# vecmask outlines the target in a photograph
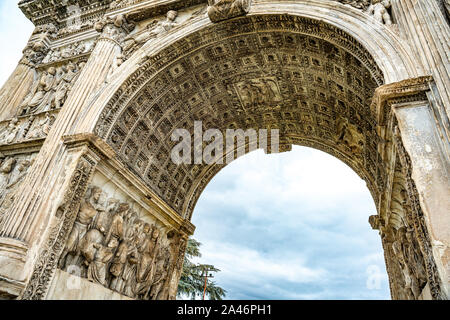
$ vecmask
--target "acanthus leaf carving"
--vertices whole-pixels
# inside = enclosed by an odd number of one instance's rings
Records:
[[[94,29],[101,34],[98,40],[103,39],[108,39],[115,42],[121,46],[123,45],[123,40],[129,33],[133,31],[136,25],[132,22],[127,21],[126,17],[120,14],[114,17],[104,17],[98,20],[94,25]]]

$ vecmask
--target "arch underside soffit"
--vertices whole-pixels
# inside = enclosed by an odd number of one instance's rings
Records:
[[[193,132],[194,121],[203,121],[203,129],[280,129],[281,143],[309,146],[332,154],[352,167],[367,182],[374,199],[378,198],[378,190],[382,188],[384,172],[377,151],[376,120],[370,108],[375,89],[384,83],[383,75],[371,56],[358,42],[344,32],[326,23],[306,18],[286,15],[265,15],[244,17],[223,22],[186,36],[147,61],[124,83],[104,109],[94,131],[116,151],[120,160],[175,210],[189,218],[202,191],[223,165],[175,165],[170,158],[171,149],[177,144],[170,139],[173,130],[180,128]]]

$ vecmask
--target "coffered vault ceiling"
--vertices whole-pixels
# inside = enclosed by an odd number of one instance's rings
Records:
[[[296,144],[310,146],[332,154],[348,164],[367,181],[374,197],[378,177],[375,123],[370,107],[375,88],[383,83],[383,75],[367,51],[351,37],[334,27],[318,21],[286,15],[266,15],[241,18],[213,26],[188,36],[159,54],[157,60],[151,58],[127,81],[105,108],[96,130],[114,149],[126,165],[181,214],[190,215],[197,200],[207,183],[224,166],[220,165],[175,165],[170,158],[170,152],[175,144],[170,138],[174,129],[183,128],[193,132],[194,121],[203,121],[204,130],[211,128],[225,129],[232,128],[249,129],[280,128],[281,142],[287,145]]]

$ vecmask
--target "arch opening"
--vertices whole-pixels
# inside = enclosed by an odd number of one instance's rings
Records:
[[[371,55],[360,43],[347,33],[325,22],[308,18],[283,14],[264,14],[237,18],[209,26],[180,38],[157,53],[144,59],[130,58],[130,64],[139,61],[139,68],[125,80],[102,110],[93,131],[111,146],[122,163],[185,220],[190,221],[198,199],[209,182],[223,168],[224,164],[175,164],[170,153],[178,143],[171,138],[175,130],[184,129],[191,133],[191,141],[195,141],[194,124],[201,121],[203,132],[216,128],[224,134],[227,129],[279,130],[282,150],[289,150],[294,145],[311,147],[328,153],[346,163],[365,181],[377,207],[378,216],[373,216],[370,221],[373,228],[381,231],[392,297],[403,299],[418,299],[426,285],[439,297],[439,279],[434,278],[432,266],[424,266],[432,252],[424,234],[420,211],[415,205],[417,191],[411,183],[407,157],[400,141],[395,136],[395,118],[384,109],[382,128],[379,123],[380,115],[372,103],[376,88],[385,83],[384,75]],[[421,268],[406,271],[399,253],[404,243],[408,243],[411,256]],[[403,204],[394,211],[395,202]]]
[[[185,217],[190,217],[199,195],[209,179],[219,170],[221,166],[189,165],[175,166],[170,159],[170,152],[176,144],[169,139],[174,130],[180,128],[192,131],[194,121],[202,121],[204,131],[213,128],[221,130],[237,128],[244,129],[280,129],[281,145],[304,145],[314,147],[332,154],[351,165],[366,180],[373,195],[377,199],[377,165],[376,150],[377,144],[376,121],[370,106],[375,89],[384,82],[382,73],[367,51],[359,44],[344,33],[325,23],[304,18],[285,15],[267,15],[240,18],[221,26],[219,40],[204,45],[198,44],[194,50],[172,59],[157,70],[151,78],[144,81],[145,69],[154,67],[152,61],[142,66],[140,74],[135,75],[135,82],[139,87],[123,108],[118,106],[119,93],[104,110],[95,131],[116,150],[123,162],[146,182],[160,196]],[[201,34],[195,34],[172,46],[177,47],[190,40],[199,42]],[[219,32],[214,26],[204,32]],[[318,38],[322,34],[327,34],[328,38]],[[167,55],[163,51],[158,58]]]
[[[249,154],[226,167],[213,178],[202,194],[194,211],[193,222],[197,227],[195,239],[202,243],[202,257],[198,262],[211,264],[222,271],[215,275],[214,281],[228,291],[227,299],[389,299],[388,281],[381,242],[376,232],[370,230],[367,220],[370,213],[376,210],[374,202],[363,181],[347,166],[336,158],[314,149],[303,147],[294,147],[290,153],[266,155],[261,151]]]

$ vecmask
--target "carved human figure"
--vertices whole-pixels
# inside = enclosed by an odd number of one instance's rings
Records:
[[[135,296],[136,280],[137,264],[139,263],[140,257],[139,253],[137,249],[137,237],[133,237],[133,238],[129,243],[128,249],[127,258],[122,276],[122,280],[123,284],[121,292],[129,297],[134,298]]]
[[[73,63],[68,63],[67,67],[63,67],[63,74],[60,78],[56,84],[56,88],[50,104],[50,109],[57,109],[61,108],[64,103],[66,99],[71,86],[72,82],[77,75],[75,71],[76,67]]]
[[[16,116],[15,118],[11,119],[8,125],[2,134],[0,138],[0,141],[3,143],[9,144],[13,142],[15,140],[20,129],[20,127],[18,124],[19,120]]]
[[[247,80],[237,85],[244,106],[251,106],[263,104],[280,102],[281,100],[278,92],[277,85],[274,80],[262,78],[263,79],[259,79]]]
[[[10,158],[3,163],[0,168],[0,225],[2,221],[2,217],[9,208],[13,203],[16,194],[27,173],[28,170],[32,163],[32,161],[26,160],[22,160],[18,161],[14,158]],[[16,166],[17,161],[18,165]]]
[[[404,282],[404,292],[408,300],[409,299],[414,299],[413,288],[414,284],[409,267],[407,263],[407,259],[405,255],[404,247],[405,239],[406,227],[402,227],[397,230],[396,239],[392,244],[392,248],[398,263],[401,270]]]
[[[66,258],[69,253],[76,256],[75,257],[72,262],[74,264],[78,264],[78,259],[80,255],[80,242],[88,231],[88,227],[96,215],[98,211],[97,210],[101,208],[103,204],[101,201],[102,195],[102,190],[97,187],[93,187],[88,190],[86,198],[82,200],[80,208],[75,222],[70,234],[65,248],[61,256],[60,263],[60,269],[67,265]]]
[[[141,258],[137,267],[137,282],[135,294],[141,299],[145,296],[148,291],[151,284],[154,272],[154,264],[157,254],[159,250],[159,236],[160,234],[159,229],[155,228],[152,233],[150,240],[145,242],[145,246],[142,251],[140,255]],[[150,228],[147,224],[145,227],[146,232],[144,233],[148,234]]]
[[[228,19],[247,14],[249,11],[251,4],[251,0],[208,0],[209,5],[207,10],[209,18],[213,22],[217,22]]]
[[[17,187],[22,181],[26,175],[28,170],[32,163],[31,161],[27,160],[21,160],[18,165],[16,169],[17,169],[17,172],[13,172],[13,173],[6,188],[10,191],[11,191],[17,188]]]
[[[82,273],[86,270],[85,268],[89,267],[89,264],[94,261],[96,252],[97,250],[96,245],[103,245],[105,239],[103,234],[99,230],[95,229],[89,229],[80,241],[79,241],[77,253],[75,257],[70,264],[78,266],[82,268]]]
[[[170,266],[170,254],[169,249],[166,248],[159,250],[158,255],[156,259],[155,271],[151,287],[144,299],[157,300],[162,300],[163,288],[168,275],[168,273]]]
[[[0,170],[0,175],[1,173],[0,180],[0,189],[4,194],[4,191],[10,182],[10,175],[12,172],[17,162],[15,158],[9,158],[2,163]]]
[[[120,244],[111,264],[110,271],[112,278],[110,289],[118,292],[122,292],[122,283],[123,285],[122,277],[124,270],[125,264],[127,263],[128,253],[128,242],[125,240],[120,243]]]
[[[51,128],[55,119],[53,116],[51,116],[49,112],[47,112],[44,117],[40,120],[38,124],[28,132],[27,137],[29,139],[36,139],[46,137],[50,131]]]
[[[108,265],[114,257],[114,253],[118,245],[118,240],[113,237],[107,246],[100,244],[94,244],[93,246],[96,250],[93,261],[89,263],[87,275],[87,279],[92,282],[100,284],[108,288],[107,279],[107,275]]]
[[[364,136],[359,128],[354,125],[350,124],[347,120],[343,118],[339,118],[337,122],[337,142],[343,144],[349,148],[353,154],[359,154],[363,151],[364,143]]]
[[[30,93],[25,99],[21,106],[21,115],[24,115],[37,112],[45,109],[47,105],[50,101],[57,79],[56,74],[56,68],[50,67],[47,72],[43,74],[41,78],[38,82],[34,87]]]
[[[109,242],[111,238],[115,238],[119,241],[123,239],[124,239],[124,217],[127,213],[129,210],[129,204],[125,203],[120,203],[119,205],[116,201],[116,203],[111,203],[108,205],[112,206],[117,207],[117,209],[114,214],[112,218],[110,226],[106,235],[106,242],[108,243]]]
[[[391,6],[391,4],[390,0],[372,0],[372,4],[370,5],[368,9],[368,13],[374,17],[378,22],[383,23],[387,25],[392,25],[392,22],[391,17],[388,11],[388,10]]]
[[[147,248],[148,244],[150,243],[152,239],[151,236],[152,232],[152,228],[149,224],[145,223],[141,220],[138,222],[141,226],[142,231],[138,233],[138,248],[139,252],[143,252],[148,249]]]
[[[413,229],[408,229],[405,233],[404,255],[405,255],[409,269],[411,273],[412,283],[412,290],[416,299],[419,297],[423,289],[427,282],[425,264],[417,242],[415,241]]]
[[[106,204],[104,208],[100,207],[97,213],[89,227],[91,229],[96,229],[102,234],[106,244],[110,242],[110,237],[108,238],[113,220],[114,213],[118,206],[118,200],[113,199],[109,199]],[[119,241],[122,238],[115,238]]]
[[[124,40],[124,46],[123,51],[125,56],[129,56],[131,52],[138,48],[151,39],[155,38],[167,32],[176,26],[177,24],[175,21],[178,15],[177,11],[171,10],[166,13],[166,20],[162,21],[154,21],[145,27],[145,29],[138,33],[127,36]]]

